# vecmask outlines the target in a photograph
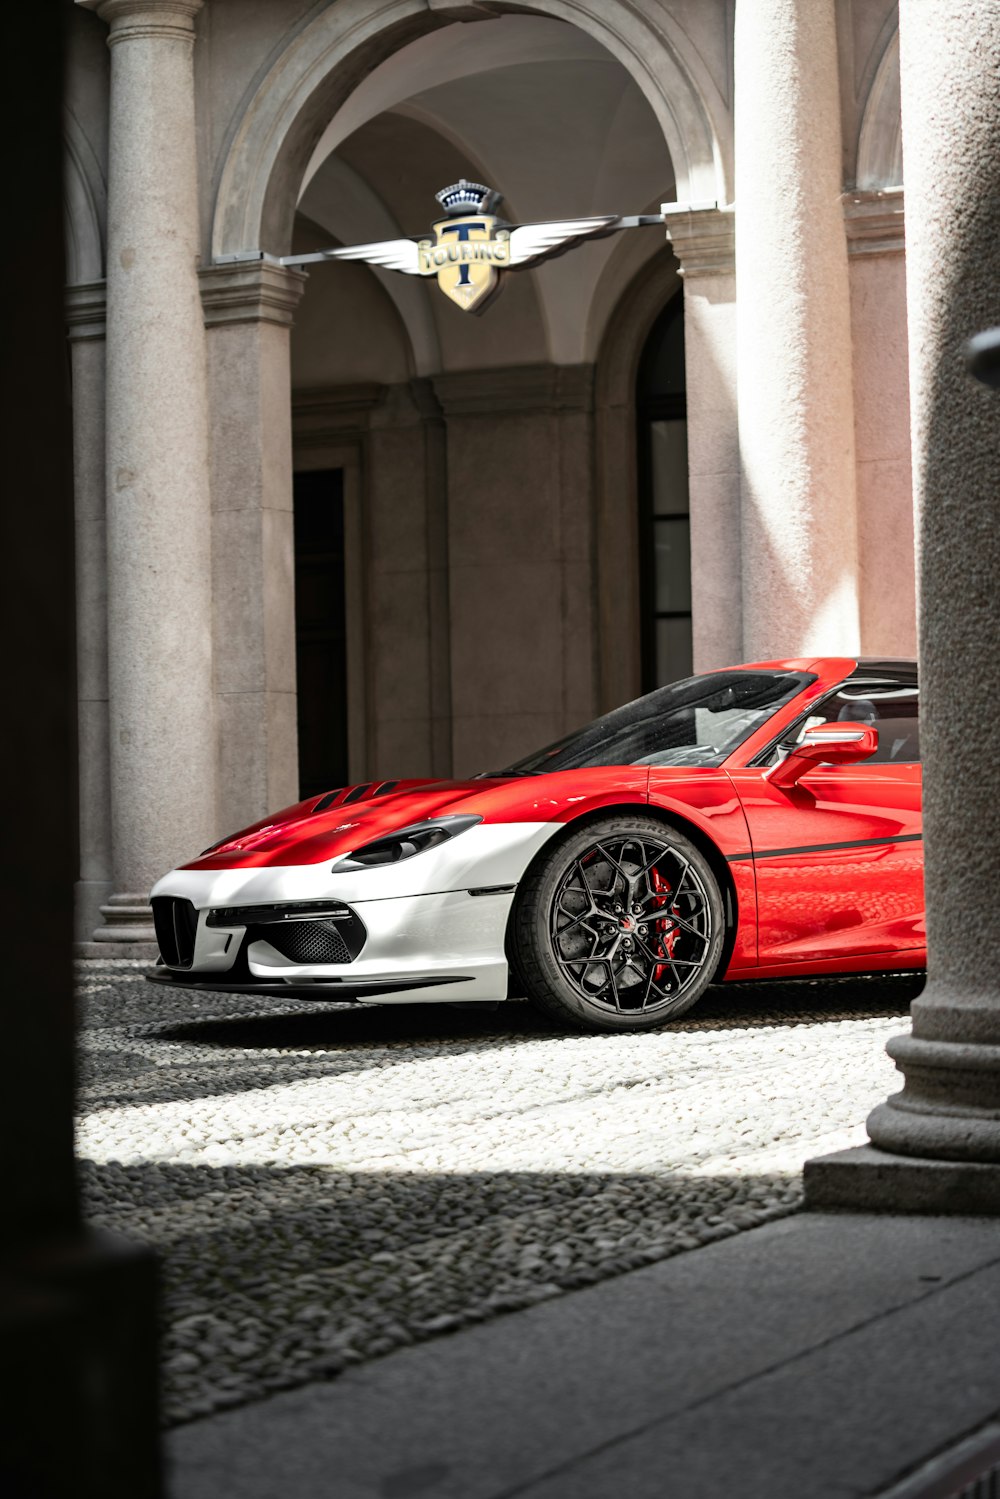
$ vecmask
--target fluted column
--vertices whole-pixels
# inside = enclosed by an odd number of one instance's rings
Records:
[[[742,511],[744,656],[749,659],[822,651],[852,653],[859,641],[851,343],[846,243],[841,206],[841,130],[834,0],[737,0],[735,27],[736,246],[739,422],[742,474]]]
[[[870,1147],[809,1163],[806,1179],[811,1200],[818,1205],[1000,1214],[1000,924],[996,914],[1000,877],[1000,764],[994,747],[1000,668],[996,645],[1000,627],[1000,532],[997,497],[1000,480],[1000,406],[996,392],[974,381],[965,369],[964,344],[972,334],[1000,323],[1000,0],[900,0],[902,119],[908,200],[919,205],[907,228],[907,271],[914,486],[918,518],[925,842],[929,962],[927,987],[912,1007],[912,1032],[888,1043],[905,1085],[869,1115]]]
[[[211,620],[211,550],[204,334],[197,278],[198,224],[192,47],[199,0],[83,0],[110,23],[111,71],[108,232],[107,395],[108,666],[114,896],[95,938],[152,937],[143,913],[148,889],[159,875],[215,838]]]
[[[680,264],[684,301],[691,558],[693,661],[695,671],[708,670],[742,660],[740,467],[737,411],[736,290],[734,248],[734,212],[716,207],[692,208],[664,204],[665,231]]]

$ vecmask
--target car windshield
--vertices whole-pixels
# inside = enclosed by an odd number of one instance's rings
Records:
[[[595,720],[579,730],[495,774],[525,775],[609,765],[637,765],[717,767],[779,708],[817,678],[813,674],[797,672],[729,670],[693,677],[664,686]]]

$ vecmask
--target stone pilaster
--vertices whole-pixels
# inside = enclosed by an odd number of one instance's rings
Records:
[[[888,1047],[905,1085],[869,1115],[870,1147],[809,1163],[805,1182],[814,1205],[953,1212],[1000,1212],[1000,936],[995,899],[1000,873],[1000,768],[991,748],[1000,675],[996,649],[1000,544],[996,501],[1000,459],[1000,415],[996,393],[973,381],[965,367],[964,344],[971,335],[1000,323],[1000,124],[996,81],[1000,73],[1000,2],[992,0],[900,0],[902,115],[908,194],[921,207],[906,230],[914,488],[920,541],[920,645],[926,877],[929,961],[927,987],[912,1007],[912,1033],[892,1040]]]
[[[212,511],[214,686],[218,742],[216,769],[220,831],[234,831],[298,798],[292,473],[289,332],[307,278],[302,272],[263,262],[206,267],[201,273],[201,296],[207,333]]]
[[[916,654],[916,617],[912,485],[910,450],[904,207],[902,187],[879,190],[853,190],[843,195],[844,226],[847,240],[852,332],[858,534],[858,588],[862,652],[873,657],[911,656]]]
[[[667,236],[679,261],[684,293],[694,667],[698,672],[742,660],[740,467],[737,404],[735,244],[733,210],[716,208],[692,209],[663,205]]]
[[[751,659],[822,651],[852,653],[859,645],[851,338],[846,247],[841,206],[841,130],[834,0],[737,0],[735,30],[736,245],[739,421],[742,474],[742,514],[744,655]]]
[[[179,861],[190,857],[216,837],[211,619],[211,545],[204,339],[196,269],[199,241],[192,50],[194,21],[202,0],[84,0],[110,24],[111,70],[107,279],[107,535],[109,708],[114,888],[124,894],[110,904],[110,924],[95,931],[96,940],[120,940],[121,914],[133,936],[148,941],[153,931],[140,911],[152,882]]]
[[[503,766],[535,746],[552,740],[594,716],[596,696],[593,643],[595,633],[593,503],[594,367],[542,365],[444,373],[431,381],[447,427],[447,526],[453,766],[456,775]],[[484,701],[483,680],[490,682],[489,701]],[[504,631],[495,628],[500,617],[509,623]]]
[[[65,316],[70,347],[73,427],[78,732],[79,860],[75,890],[74,934],[77,941],[87,941],[100,920],[100,908],[113,891],[108,712],[105,465],[105,340],[106,290],[104,280],[68,287],[65,300]]]

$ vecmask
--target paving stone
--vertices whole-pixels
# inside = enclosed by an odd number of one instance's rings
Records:
[[[527,1005],[513,1002],[486,1016],[441,1006],[365,1008],[156,990],[142,980],[142,966],[119,959],[77,965],[83,1028],[77,1141],[85,1206],[91,1222],[153,1245],[163,1257],[164,1415],[173,1424],[318,1377],[334,1377],[343,1368],[739,1233],[798,1209],[804,1159],[864,1142],[863,1118],[895,1085],[884,1042],[902,1029],[919,977],[714,988],[696,1010],[668,1030],[640,1035],[569,1035],[556,1032]]]

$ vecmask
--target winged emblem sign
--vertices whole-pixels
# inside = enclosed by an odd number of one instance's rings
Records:
[[[374,266],[411,275],[435,276],[442,292],[464,311],[481,314],[501,287],[501,272],[528,268],[585,240],[626,228],[664,223],[661,215],[632,216],[604,215],[513,226],[495,213],[503,195],[485,186],[463,179],[435,195],[445,216],[433,224],[431,234],[418,239],[403,238],[326,250],[307,255],[282,257],[282,265],[327,260],[361,260]]]

